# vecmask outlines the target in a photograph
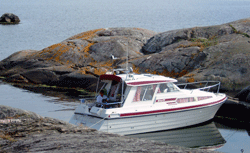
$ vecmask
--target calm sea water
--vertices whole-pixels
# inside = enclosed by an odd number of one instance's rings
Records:
[[[201,26],[216,25],[250,17],[250,0],[164,0],[95,0],[37,0],[24,0],[20,1],[12,0],[0,0],[0,15],[8,12],[13,13],[19,16],[21,23],[17,25],[0,25],[0,61],[17,51],[29,49],[40,50],[53,44],[60,42],[69,37],[85,31],[99,28],[116,27],[134,27],[143,28],[158,32],[164,32],[170,30],[178,29]],[[68,121],[72,115],[74,107],[78,104],[75,99],[66,98],[62,95],[58,94],[47,95],[40,92],[26,90],[14,87],[7,84],[0,83],[0,104],[6,105],[32,111],[44,116],[52,117]],[[224,128],[218,128],[227,143],[217,151],[240,153],[240,149],[244,149],[246,152],[250,152],[249,144],[250,138],[246,130],[239,130]]]

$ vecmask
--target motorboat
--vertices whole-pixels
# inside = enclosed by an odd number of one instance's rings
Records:
[[[92,102],[88,99],[81,99],[81,103],[75,110],[74,114],[70,120],[70,123],[77,125],[82,125],[102,131],[124,135],[143,133],[157,131],[173,129],[194,125],[213,119],[217,111],[226,100],[227,96],[223,93],[219,93],[220,82],[213,82],[212,86],[209,81],[202,82],[178,84],[176,79],[159,75],[147,74],[135,74],[132,72],[121,73],[118,72],[101,75],[98,82],[97,91],[104,90],[107,98],[100,102]],[[203,87],[197,87],[203,84]]]

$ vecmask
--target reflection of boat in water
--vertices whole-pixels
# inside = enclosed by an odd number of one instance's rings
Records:
[[[226,142],[215,125],[213,121],[208,123],[200,124],[196,126],[192,126],[190,127],[172,130],[162,131],[159,132],[145,133],[133,135],[128,135],[131,137],[141,138],[151,140],[159,141],[174,145],[182,146],[192,148],[197,148],[210,150],[214,150],[219,148],[223,146]]]

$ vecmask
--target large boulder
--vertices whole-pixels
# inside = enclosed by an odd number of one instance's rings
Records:
[[[126,59],[126,55],[128,54],[130,58],[137,58],[143,56],[141,49],[145,44],[149,38],[156,34],[155,32],[149,30],[136,28],[108,28],[106,29],[100,29],[92,30],[75,35],[57,44],[50,46],[39,51],[30,50],[26,50],[15,53],[0,62],[0,75],[6,77],[6,80],[12,82],[19,82],[45,84],[61,86],[81,87],[92,90],[96,84],[98,75],[102,74],[121,63]],[[115,61],[115,66],[111,61],[111,55],[112,55],[119,59]]]
[[[250,72],[248,71],[250,56],[250,18],[221,25],[204,27],[199,27],[169,31],[158,34],[150,38],[145,46],[142,47],[142,52],[148,55],[132,62],[138,66],[140,70],[146,70],[152,73],[158,73],[178,78],[179,81],[186,82],[190,81],[213,80],[222,81],[222,90],[239,90],[243,88],[248,84],[250,84],[249,80]]]
[[[246,87],[236,94],[235,98],[238,98],[240,102],[241,101],[250,102],[250,86],[248,86]]]
[[[182,80],[186,80],[190,79],[197,80],[216,80],[222,82],[222,89],[235,91],[239,90],[243,88],[250,83],[249,81],[250,71],[248,70],[249,66],[250,54],[249,50],[250,46],[250,41],[249,37],[247,37],[241,34],[237,34],[233,34],[227,35],[218,38],[218,44],[213,46],[209,46],[202,51],[207,57],[201,62],[200,67],[198,67],[188,74],[179,79]]]
[[[7,13],[3,14],[0,18],[0,24],[18,24],[20,21],[19,17],[16,15],[12,13]]]
[[[201,42],[203,40],[215,38],[223,35],[232,34],[233,32],[232,28],[228,24],[224,24],[222,25],[214,26],[202,27],[198,27],[185,29],[175,30],[164,32],[156,35],[150,38],[148,42],[142,49],[142,51],[146,54],[156,53],[166,51],[170,49],[173,49],[171,45],[174,45],[174,48],[181,47],[196,46],[200,45],[201,44],[197,43],[200,39]],[[189,42],[193,42],[192,44],[182,43],[184,42],[179,43],[179,42],[184,40],[188,40]],[[178,46],[177,46],[173,44],[177,44]],[[184,44],[181,46],[180,45]]]

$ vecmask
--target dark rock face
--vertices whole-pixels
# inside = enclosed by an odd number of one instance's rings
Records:
[[[235,101],[231,101],[229,98],[220,108],[216,114],[215,120],[220,119],[218,120],[222,123],[224,122],[230,125],[230,127],[233,127],[238,128],[242,126],[244,128],[249,127],[250,119],[249,117],[250,113],[250,107],[249,103],[241,101],[237,103]],[[225,120],[222,119],[224,118]]]
[[[0,24],[18,24],[20,21],[19,17],[11,13],[7,13],[3,14],[0,18]]]
[[[0,106],[0,144],[1,152],[71,152],[170,152],[181,153],[185,152],[204,153],[212,153],[209,151],[198,149],[192,149],[169,145],[165,143],[153,141],[127,137],[109,133],[99,132],[94,129],[91,129],[84,126],[76,126],[63,121],[51,118],[44,118],[34,113],[1,105]]]
[[[241,101],[250,102],[250,86],[247,87],[243,89],[238,93],[236,94],[235,98],[238,98],[240,102]]]
[[[58,81],[52,82],[51,85],[63,86],[76,87],[83,87],[87,90],[91,91],[95,91],[98,79],[97,77],[89,74],[82,74],[75,72],[71,72],[73,73],[66,74],[59,77]]]

